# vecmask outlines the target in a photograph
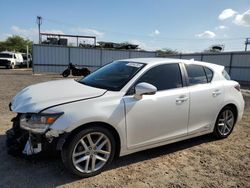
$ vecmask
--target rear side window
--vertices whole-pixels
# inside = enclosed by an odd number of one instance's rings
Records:
[[[204,67],[205,72],[207,77],[207,81],[210,82],[211,82],[211,81],[213,77],[213,71],[210,69],[206,67]]]
[[[203,68],[203,66],[197,65],[185,65],[186,67],[187,72],[188,76],[189,85],[191,85],[202,84],[207,83],[207,78],[205,72]]]
[[[231,80],[230,76],[229,75],[225,69],[222,71],[222,74],[226,80]]]

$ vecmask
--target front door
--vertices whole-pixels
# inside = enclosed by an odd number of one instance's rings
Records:
[[[183,87],[181,74],[179,65],[177,62],[172,64],[163,64],[152,68],[143,75],[135,84],[143,82],[149,83],[157,87],[157,92],[153,95],[145,95],[140,99],[136,99],[133,94],[123,96],[126,110],[127,142],[128,148],[131,149],[161,142],[181,136],[187,135],[187,130],[189,107],[189,93],[187,88]]]

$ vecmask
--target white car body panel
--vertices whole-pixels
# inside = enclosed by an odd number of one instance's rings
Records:
[[[224,92],[224,88],[222,87],[221,86],[222,82],[220,81],[215,81],[212,83],[204,84],[200,84],[192,86],[189,87],[190,99],[190,110],[189,119],[188,130],[188,134],[190,134],[194,133],[211,129],[215,123],[217,116],[219,112],[223,107]],[[213,93],[214,93],[218,92],[218,95],[214,95]]]
[[[96,97],[104,94],[106,90],[91,87],[83,85],[77,82],[73,79],[67,79],[65,80],[51,81],[37,84],[27,87],[22,90],[13,98],[12,103],[12,111],[20,113],[26,113],[28,112],[37,113],[46,108],[63,103],[71,102],[72,101],[90,98]]]
[[[177,104],[176,99],[181,96],[185,96],[188,97],[188,89],[185,87],[183,88],[174,89],[166,91],[160,91],[153,95],[146,95],[140,100],[136,99],[133,95],[129,96],[124,96],[123,99],[125,103],[126,109],[126,117],[127,137],[127,141],[128,149],[131,149],[152,144],[161,142],[165,140],[174,138],[178,136],[187,136],[187,128],[189,108],[189,100],[185,101],[181,104]]]
[[[102,89],[86,86],[73,80],[52,81],[31,86],[24,89],[15,96],[12,101],[12,111],[19,113],[26,113],[28,112],[37,113],[41,111],[44,113],[59,112],[65,113],[50,126],[50,131],[66,132],[70,132],[81,126],[94,122],[102,122],[110,125],[116,130],[119,135],[121,144],[120,156],[146,149],[159,146],[212,132],[219,111],[227,104],[233,104],[237,107],[238,113],[238,121],[242,116],[244,108],[244,101],[240,92],[233,87],[237,82],[227,80],[220,74],[225,67],[218,65],[188,60],[171,59],[161,58],[140,58],[136,59],[128,59],[124,61],[138,62],[148,64],[136,75],[119,91],[107,91]],[[141,100],[125,94],[131,86],[141,75],[154,66],[166,63],[177,63],[196,64],[206,66],[213,70],[214,74],[212,83],[203,84],[157,92],[153,95],[144,95]],[[180,104],[176,104],[176,99],[182,95],[187,96],[187,100]],[[213,92],[219,89],[222,92],[214,98]]]

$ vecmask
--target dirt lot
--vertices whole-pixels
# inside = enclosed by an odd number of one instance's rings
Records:
[[[8,110],[8,105],[11,99],[19,90],[28,85],[49,80],[60,79],[59,75],[32,75],[31,71],[23,70],[10,70],[0,69],[0,155],[0,187],[53,187],[57,186],[66,187],[163,187],[230,187],[250,187],[250,95],[245,97],[246,103],[246,107],[243,119],[235,128],[232,134],[229,138],[222,140],[215,140],[209,136],[205,136],[149,150],[123,157],[115,161],[109,169],[97,176],[86,179],[78,179],[67,172],[59,159],[44,159],[31,161],[19,158],[15,158],[6,154],[5,141],[5,131],[11,127],[11,118],[16,115]]]

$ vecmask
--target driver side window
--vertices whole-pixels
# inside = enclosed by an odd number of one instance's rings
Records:
[[[160,91],[170,89],[179,88],[183,86],[181,73],[180,68],[178,63],[170,63],[172,64],[167,64],[159,65],[155,67],[152,68],[145,73],[137,80],[133,86],[129,91],[128,94],[130,94],[130,95],[135,93],[135,85],[139,84],[137,83],[145,82],[154,85],[157,89],[157,91]]]

